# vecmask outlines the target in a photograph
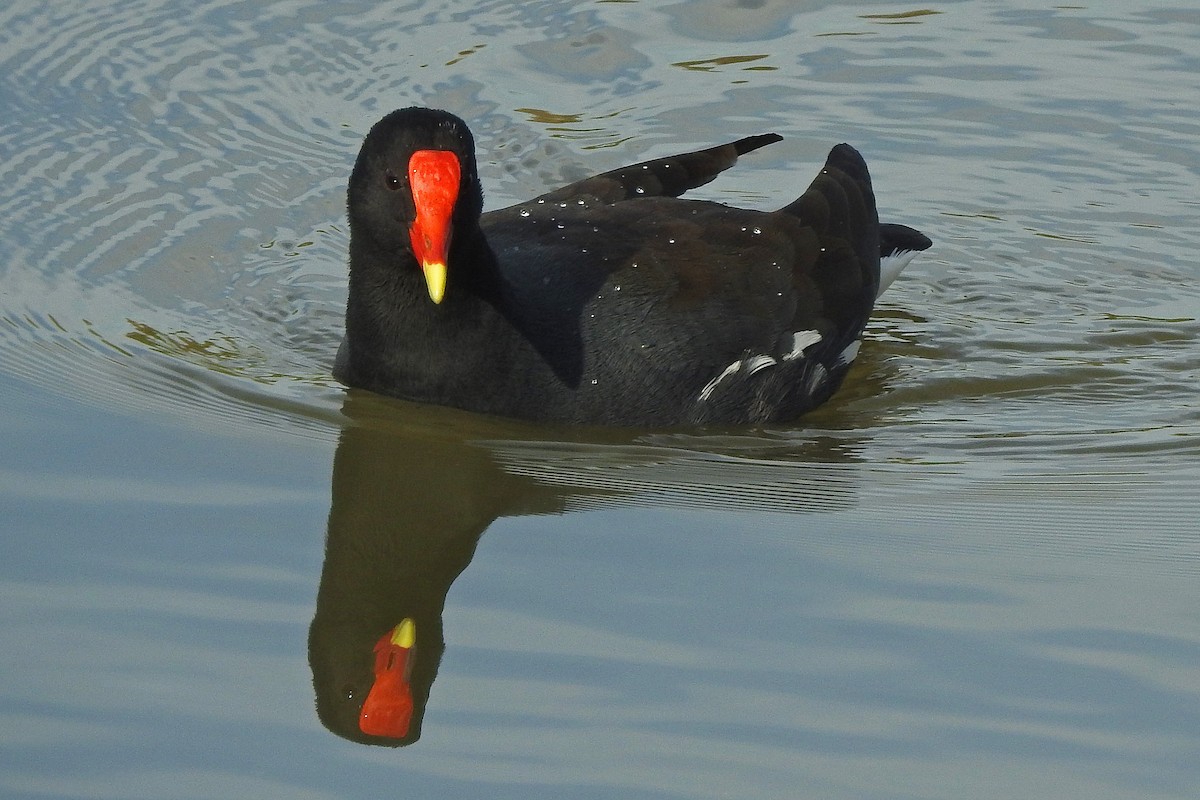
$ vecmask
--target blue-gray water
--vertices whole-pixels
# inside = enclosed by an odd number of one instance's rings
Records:
[[[881,3],[653,2],[240,3],[8,3],[0,14],[0,797],[19,798],[357,798],[362,796],[632,798],[1194,798],[1200,791],[1200,402],[1200,122],[1200,13],[1183,3],[1043,6],[971,1],[918,8]],[[595,433],[512,425],[346,394],[327,374],[340,333],[345,287],[344,183],[362,135],[388,109],[415,103],[445,107],[472,122],[489,206],[500,207],[595,171],[767,130],[785,135],[697,195],[756,208],[778,208],[802,191],[831,144],[849,140],[869,159],[883,218],[918,226],[936,242],[884,296],[853,374],[831,404],[792,426],[732,431]],[[360,619],[392,613],[423,580],[433,587],[422,612],[443,629],[445,647],[414,744],[396,750],[339,737],[317,718],[312,664]]]

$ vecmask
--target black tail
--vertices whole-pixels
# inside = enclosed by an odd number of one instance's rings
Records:
[[[879,227],[881,257],[886,257],[899,252],[923,251],[932,246],[932,241],[919,231],[904,225],[892,223],[881,223]]]
[[[865,161],[852,146],[842,143],[832,148],[822,169],[805,193],[782,210],[814,229],[823,242],[830,257],[844,260],[844,256],[834,256],[834,249],[853,256],[854,264],[846,263],[843,290],[847,293],[861,292],[868,300],[868,310],[877,290],[880,236],[877,212],[869,173]]]

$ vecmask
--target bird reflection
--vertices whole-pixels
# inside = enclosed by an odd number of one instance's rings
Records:
[[[446,409],[422,408],[360,392],[349,392],[343,410],[350,421],[342,431],[334,461],[325,558],[308,644],[318,717],[334,733],[360,743],[400,747],[418,741],[427,702],[445,647],[442,617],[448,590],[471,560],[482,533],[499,517],[559,513],[569,509],[608,504],[681,504],[795,511],[844,506],[854,494],[845,468],[816,488],[807,469],[816,461],[845,463],[850,453],[844,439],[787,442],[788,460],[778,461],[779,440],[660,434],[652,436],[603,432],[603,441],[575,432],[537,430]],[[737,451],[735,456],[694,449],[702,441]],[[746,448],[745,441],[765,443],[772,461]]]
[[[378,398],[351,393],[343,410],[352,421],[342,432],[334,462],[325,560],[308,644],[319,718],[331,731],[358,742],[399,746],[418,740],[425,706],[443,652],[442,611],[450,585],[471,559],[482,532],[501,514],[556,511],[555,492],[507,475],[483,448],[465,442],[452,425],[439,424],[437,410],[414,414],[415,421],[406,423],[394,406]]]

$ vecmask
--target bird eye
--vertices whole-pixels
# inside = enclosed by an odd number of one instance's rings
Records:
[[[401,181],[397,176],[389,172],[385,176],[384,181],[387,188],[393,191],[398,190],[401,186]]]

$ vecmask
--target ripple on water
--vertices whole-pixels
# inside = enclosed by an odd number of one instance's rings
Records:
[[[0,343],[0,361],[10,373],[70,395],[120,408],[150,408],[190,419],[194,415],[320,429],[331,421],[328,369],[339,337],[344,289],[345,234],[340,221],[345,157],[357,138],[286,99],[304,90],[268,59],[295,53],[286,27],[272,25],[271,13],[243,30],[228,9],[198,6],[187,11],[148,3],[139,12],[68,9],[9,10],[2,24],[11,41],[37,44],[6,59],[5,101],[9,112],[40,124],[12,126],[0,132],[5,190],[0,199],[5,244],[3,319],[8,333]],[[228,49],[239,42],[258,46],[253,58]],[[314,227],[296,232],[291,223],[308,220]],[[270,246],[291,239],[297,248]]]

